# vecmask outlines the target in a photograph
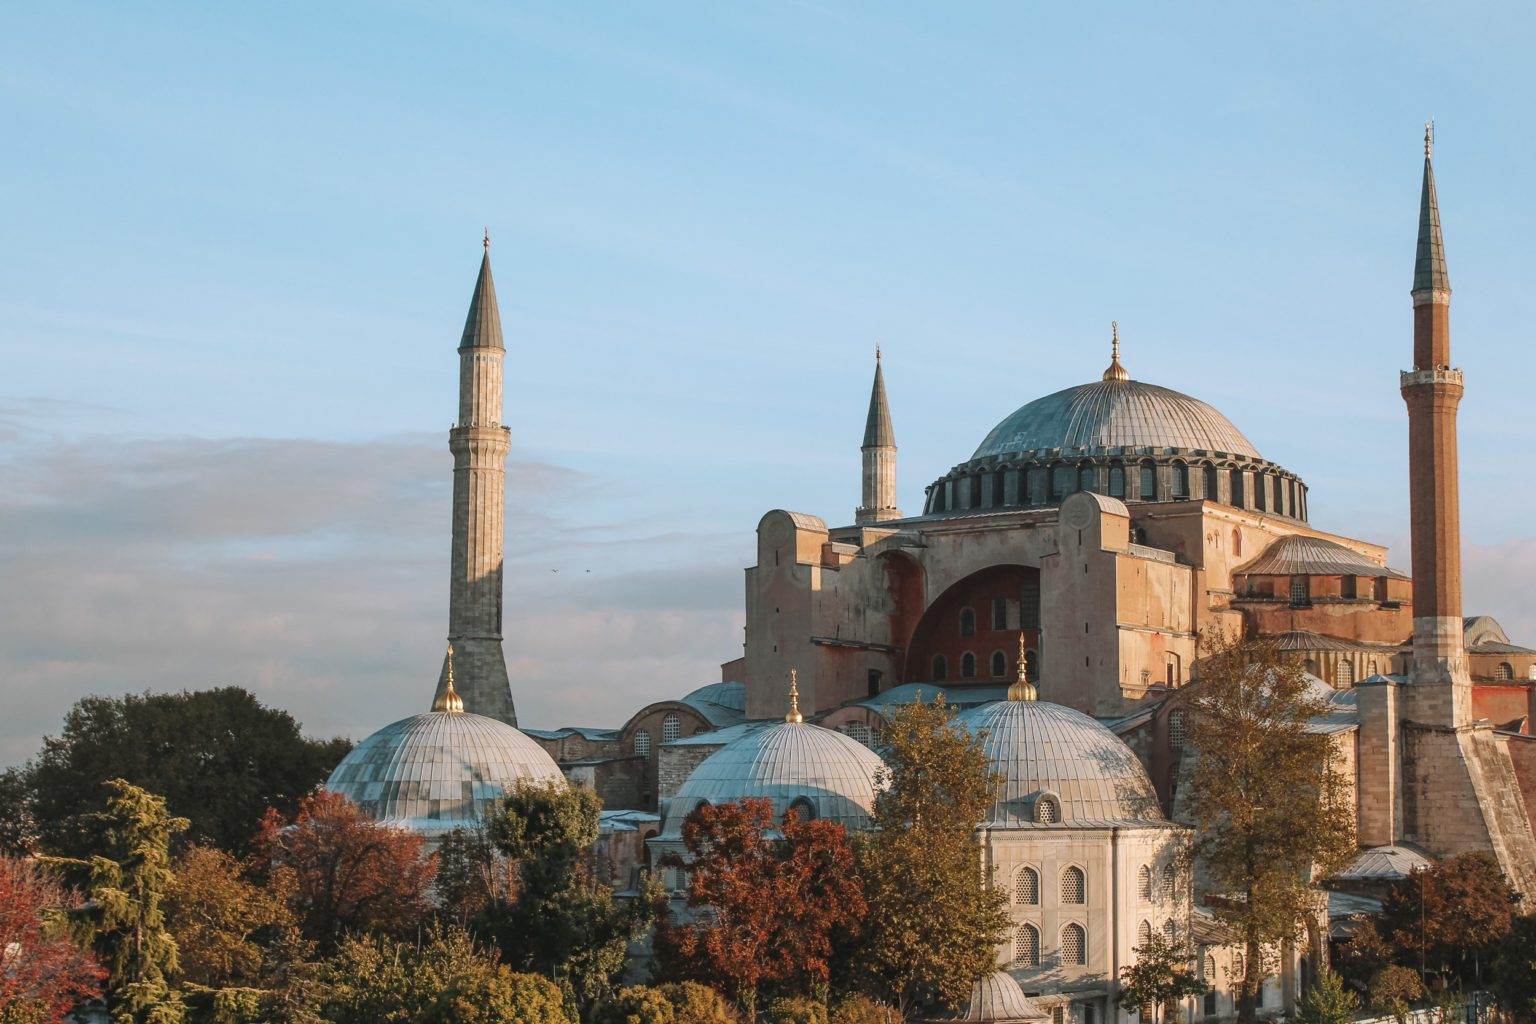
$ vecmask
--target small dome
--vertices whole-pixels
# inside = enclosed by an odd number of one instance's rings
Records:
[[[884,763],[867,747],[844,734],[806,723],[785,722],[752,730],[713,753],[695,768],[670,802],[663,836],[678,837],[684,818],[702,803],[719,804],[762,796],[773,801],[775,817],[782,817],[796,801],[805,801],[816,818],[836,821],[853,830],[866,824],[873,809],[877,775]]]
[[[518,782],[565,782],[557,765],[540,745],[513,727],[493,718],[453,711],[436,711],[405,718],[382,728],[362,741],[337,765],[324,786],[328,791],[347,797],[378,821],[434,837],[479,821],[489,807]]]
[[[1027,403],[999,423],[977,448],[971,460],[1043,449],[1088,450],[1124,447],[1185,448],[1258,459],[1258,452],[1242,432],[1214,407],[1179,392],[1106,372],[1105,379],[1066,389]]]
[[[947,1024],[1006,1024],[1013,1022],[1043,1020],[1050,1016],[1026,996],[1017,981],[1006,971],[998,970],[978,980],[973,986],[968,1005],[962,1013],[939,1019]]]
[[[1389,577],[1406,580],[1411,577],[1395,569],[1372,560],[1355,550],[1323,538],[1296,534],[1283,537],[1271,544],[1253,561],[1233,571],[1235,575],[1319,575]]]
[[[994,804],[987,825],[994,827],[1020,827],[1053,824],[1159,822],[1164,821],[1150,778],[1132,750],[1100,722],[1076,710],[1047,702],[1008,700],[964,711],[956,716],[955,723],[973,733],[984,733],[983,748],[994,771],[1003,777],[999,800]],[[1053,813],[1037,814],[1037,802],[1043,796],[1054,801]]]

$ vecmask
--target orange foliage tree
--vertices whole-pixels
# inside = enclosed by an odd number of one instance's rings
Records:
[[[425,854],[420,836],[377,823],[344,797],[321,790],[304,798],[291,822],[274,809],[268,811],[256,838],[252,866],[287,905],[304,934],[328,953],[344,933],[359,930],[399,935],[412,933],[432,909],[430,894],[436,865]]]
[[[70,1010],[82,1001],[99,995],[106,972],[91,954],[72,942],[66,932],[61,914],[76,900],[36,864],[16,858],[0,858],[0,1021],[25,1021],[29,1024],[63,1024]]]
[[[701,980],[733,995],[749,1020],[754,1018],[759,987],[769,982],[785,993],[825,993],[835,934],[852,931],[867,910],[855,871],[853,852],[842,824],[803,819],[793,811],[785,817],[779,839],[768,834],[774,825],[772,802],[758,798],[715,806],[703,805],[686,819],[682,833],[687,858],[670,857],[662,863],[674,867],[685,866],[690,873],[686,905],[698,915],[690,922],[666,921],[657,930],[656,949],[663,978]]]

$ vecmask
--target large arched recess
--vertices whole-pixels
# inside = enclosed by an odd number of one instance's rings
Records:
[[[888,599],[888,634],[893,645],[905,651],[922,615],[925,590],[925,573],[920,563],[910,555],[900,550],[881,554],[880,561],[884,571],[884,581]],[[908,676],[903,675],[897,679],[884,682],[878,689],[885,689],[907,680]],[[901,661],[898,655],[894,667],[900,672]]]
[[[1011,680],[1015,676],[1020,633],[1024,633],[1026,649],[1035,652],[1034,668],[1038,672],[1040,575],[1038,568],[1009,564],[988,567],[960,580],[947,589],[923,613],[906,646],[903,679],[909,682],[936,681],[933,666],[935,655],[942,655],[947,665],[945,682],[952,684],[979,683]],[[966,608],[974,612],[974,632],[967,636],[962,629],[962,613]],[[966,652],[975,656],[975,676],[966,678],[961,671]],[[994,617],[994,602],[1001,599],[1007,612],[1000,629]],[[1003,654],[1004,672],[999,676],[992,671],[994,654],[1000,650]]]

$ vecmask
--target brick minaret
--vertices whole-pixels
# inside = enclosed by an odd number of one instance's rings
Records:
[[[856,513],[856,524],[864,525],[902,518],[902,513],[896,506],[896,447],[884,382],[880,354],[877,346],[877,360],[862,447],[862,502]]]
[[[484,239],[484,253],[459,347],[460,375],[458,424],[449,431],[449,446],[454,458],[454,473],[449,628],[452,669],[446,657],[436,693],[439,699],[448,691],[450,670],[466,711],[517,725],[502,646],[502,624],[505,460],[509,449],[509,429],[501,424],[504,346],[489,258],[489,233]]]
[[[1432,162],[1432,130],[1427,125],[1415,270],[1411,295],[1414,313],[1414,368],[1400,374],[1401,391],[1408,409],[1414,624],[1412,682],[1435,692],[1421,691],[1410,698],[1409,714],[1418,720],[1449,726],[1470,721],[1470,681],[1465,664],[1461,594],[1457,409],[1463,394],[1463,374],[1451,366],[1449,309],[1451,293],[1446,265]]]

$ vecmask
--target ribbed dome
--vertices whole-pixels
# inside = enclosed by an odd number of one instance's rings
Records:
[[[817,818],[837,821],[852,829],[865,825],[873,808],[877,775],[884,762],[866,746],[843,734],[806,723],[785,722],[751,731],[721,748],[697,766],[670,802],[663,836],[679,836],[683,820],[701,803],[719,804],[763,796],[773,801],[775,817],[781,817],[798,798],[808,801]]]
[[[334,769],[325,785],[326,790],[349,798],[377,820],[430,836],[473,824],[509,789],[519,781],[542,782],[565,781],[558,767],[540,745],[511,726],[491,718],[459,712],[435,711],[406,718],[379,729],[356,746]]]
[[[1036,824],[1036,801],[1042,795],[1051,795],[1058,805],[1057,822],[1070,826],[1087,823],[1163,821],[1163,816],[1147,773],[1131,749],[1103,725],[1087,715],[1061,705],[1037,701],[1002,701],[961,712],[953,721],[973,733],[985,733],[982,745],[994,772],[1004,776],[999,799],[993,806],[988,824],[993,827],[1052,827]]]
[[[1007,971],[999,970],[980,979],[973,986],[969,1002],[963,1012],[940,1020],[957,1024],[1006,1024],[1013,1022],[1047,1019],[1049,1015],[1025,995],[1017,981]]]
[[[1224,453],[1251,458],[1259,457],[1251,442],[1221,413],[1208,404],[1167,388],[1132,380],[1106,379],[1060,391],[1026,404],[999,423],[976,450],[972,460],[1041,449],[1086,450],[1122,447],[1173,447]]]

